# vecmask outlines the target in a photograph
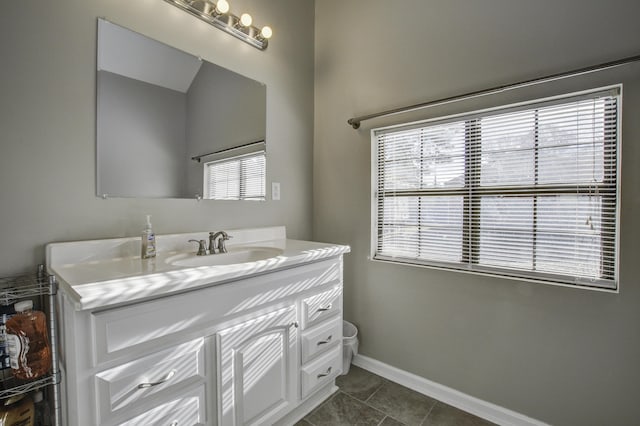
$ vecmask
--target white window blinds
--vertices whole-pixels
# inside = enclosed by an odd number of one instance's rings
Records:
[[[616,289],[617,239],[619,104],[619,87],[610,90],[498,109],[445,119],[374,131],[373,206],[373,254],[376,259],[427,265],[545,281]]]
[[[205,164],[205,198],[220,200],[265,200],[265,167],[266,159],[265,150],[210,162]]]

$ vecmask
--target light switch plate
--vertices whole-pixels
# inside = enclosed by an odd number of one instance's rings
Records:
[[[278,182],[272,182],[272,200],[280,200],[280,183]]]

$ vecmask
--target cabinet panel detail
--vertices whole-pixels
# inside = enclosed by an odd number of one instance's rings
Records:
[[[297,353],[297,329],[295,305],[272,313],[254,318],[222,331],[217,334],[219,357],[218,385],[220,425],[248,425],[260,423],[268,424],[270,419],[275,419],[288,410],[295,400],[295,373],[298,362]]]

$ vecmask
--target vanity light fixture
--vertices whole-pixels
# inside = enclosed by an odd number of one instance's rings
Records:
[[[268,25],[260,29],[252,25],[253,21],[252,17],[248,13],[244,13],[239,17],[229,12],[230,8],[229,3],[225,0],[219,0],[215,3],[209,0],[164,0],[167,2],[206,22],[261,50],[265,50],[272,35],[272,30]]]
[[[219,15],[228,13],[230,8],[229,3],[225,0],[219,0],[216,4],[215,9],[218,14]]]
[[[246,13],[245,13],[240,16],[239,25],[239,26],[244,27],[250,27],[252,23],[252,18],[250,14]]]

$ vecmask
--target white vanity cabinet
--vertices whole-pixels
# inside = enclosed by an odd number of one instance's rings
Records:
[[[118,303],[99,303],[95,297],[79,297],[80,286],[60,286],[58,302],[62,319],[60,364],[63,374],[63,424],[70,426],[161,425],[171,426],[194,425],[254,425],[293,424],[336,390],[334,379],[342,369],[342,255],[347,249],[327,251],[325,255],[304,256],[305,261],[221,281],[204,282],[185,288],[181,281],[208,270],[200,268],[170,272],[177,277],[173,291],[162,293],[138,287],[130,303],[122,302],[123,295],[104,296],[105,300]],[[132,291],[125,286],[153,285],[158,276],[143,276],[122,281],[122,292]],[[62,267],[48,266],[62,281],[71,280],[71,274]]]

